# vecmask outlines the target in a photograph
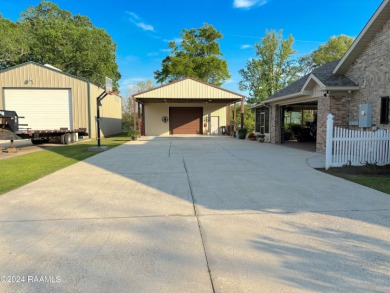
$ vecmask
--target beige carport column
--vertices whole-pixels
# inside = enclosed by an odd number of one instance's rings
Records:
[[[230,133],[228,134],[230,134],[231,130],[230,126],[231,128],[230,113],[230,104],[226,106],[226,134]]]
[[[141,104],[139,103],[137,103],[137,110],[138,108],[137,112],[138,110],[137,114],[138,130],[141,131],[142,127],[141,129],[142,125],[141,114]]]

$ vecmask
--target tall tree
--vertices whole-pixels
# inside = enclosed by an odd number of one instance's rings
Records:
[[[255,116],[254,112],[250,110],[250,106],[247,104],[245,104],[244,107],[244,125],[248,132],[249,133],[253,132],[255,128]],[[241,125],[241,107],[237,107],[236,112],[237,117],[236,119],[237,125]],[[230,117],[231,121],[233,121],[234,111],[234,107],[232,106],[230,106]]]
[[[63,70],[68,73],[86,78],[92,82],[102,86],[105,82],[105,76],[112,78],[114,83],[114,88],[118,88],[118,82],[120,75],[116,61],[116,45],[108,34],[103,29],[95,28],[87,16],[73,15],[68,11],[60,9],[57,5],[47,1],[42,1],[35,7],[30,7],[21,14],[21,18],[19,24],[26,33],[29,47],[29,54],[25,56],[23,61],[35,61],[39,63],[48,63]]]
[[[216,41],[222,38],[222,34],[215,29],[212,25],[204,24],[204,26],[198,29],[183,30],[181,34],[181,42],[179,47],[175,42],[169,42],[170,55],[163,59],[161,65],[161,70],[154,71],[155,79],[160,83],[169,82],[180,79],[184,77],[192,77],[219,86],[230,77],[228,70],[227,62],[219,57],[223,55],[221,52],[219,45]]]
[[[13,66],[20,63],[29,53],[30,49],[27,41],[27,37],[25,32],[20,25],[2,17],[0,13],[0,70],[6,68]]]
[[[148,79],[148,80],[138,82],[138,83],[131,85],[128,86],[127,91],[127,98],[123,106],[122,113],[122,126],[124,130],[128,130],[132,129],[133,125],[134,114],[133,107],[132,95],[151,89],[155,86],[152,80]]]
[[[300,65],[304,74],[311,72],[314,68],[336,60],[341,59],[353,43],[354,38],[344,35],[340,35],[331,37],[327,42],[309,54],[302,56],[299,60]]]
[[[260,42],[255,44],[256,58],[248,60],[245,68],[239,71],[243,79],[239,83],[240,90],[249,91],[249,97],[246,103],[251,104],[259,103],[286,86],[298,77],[299,68],[292,56],[295,52],[292,47],[294,40],[290,34],[287,39],[283,39],[283,33],[281,29],[279,32],[273,31],[267,31],[265,36]]]

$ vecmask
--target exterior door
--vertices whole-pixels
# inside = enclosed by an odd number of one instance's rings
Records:
[[[221,134],[219,132],[219,117],[217,116],[211,116],[211,120],[210,131],[211,135],[217,135]]]

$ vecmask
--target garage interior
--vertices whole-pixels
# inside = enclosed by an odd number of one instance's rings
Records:
[[[297,103],[281,106],[281,113],[281,141],[283,146],[309,151],[316,152],[316,143],[317,115],[318,101],[310,101],[308,102]]]

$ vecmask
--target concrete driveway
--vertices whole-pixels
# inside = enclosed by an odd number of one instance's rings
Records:
[[[307,162],[321,162],[321,155],[280,146],[220,137],[177,137],[171,138],[145,138],[141,141],[131,142],[78,163],[0,197],[0,292],[346,292],[388,292],[390,281],[390,196],[314,170]]]

